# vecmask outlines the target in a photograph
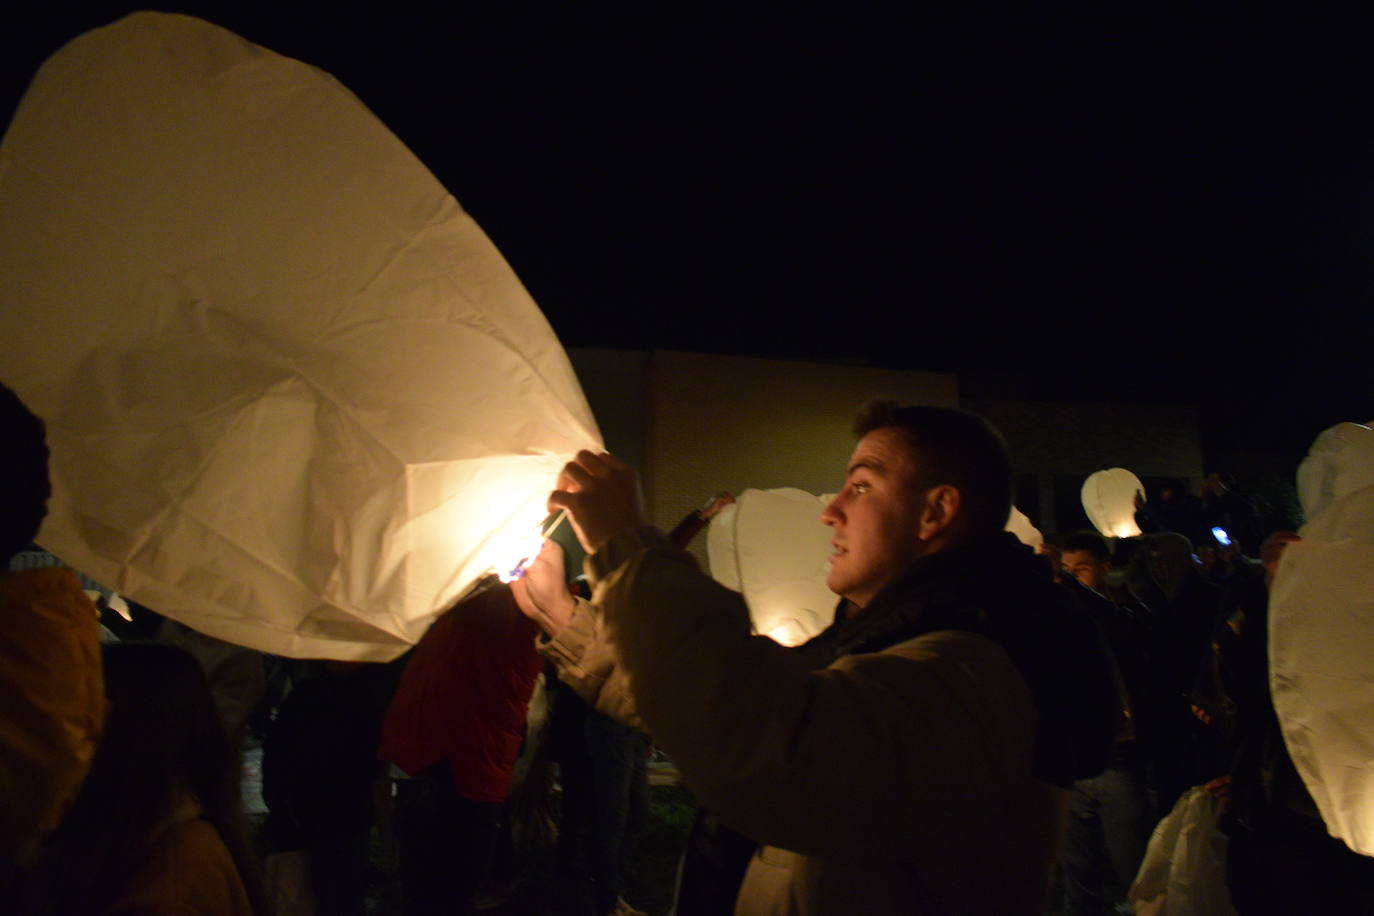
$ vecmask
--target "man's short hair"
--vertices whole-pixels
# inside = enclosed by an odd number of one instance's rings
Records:
[[[0,562],[7,564],[12,557],[29,546],[35,536],[46,514],[51,489],[48,471],[49,454],[45,441],[44,423],[30,411],[12,390],[0,383]]]
[[[1110,562],[1111,556],[1106,540],[1100,535],[1094,532],[1086,531],[1080,531],[1072,534],[1064,539],[1061,551],[1065,553],[1085,551],[1090,553],[1098,560],[1104,562]]]
[[[931,406],[901,406],[892,400],[874,400],[855,417],[854,433],[861,437],[877,429],[892,428],[904,433],[918,460],[916,486],[923,490],[942,484],[953,485],[960,493],[962,506],[974,534],[982,534],[1004,530],[1011,510],[1013,479],[1007,447],[1001,434],[983,416],[959,409]]]

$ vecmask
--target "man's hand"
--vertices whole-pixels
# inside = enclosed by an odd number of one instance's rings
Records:
[[[566,509],[578,539],[589,554],[594,554],[614,536],[624,530],[644,526],[645,522],[637,476],[630,466],[607,453],[596,454],[583,450],[562,471],[555,491],[549,497],[548,510]]]
[[[577,605],[566,584],[563,550],[556,542],[546,539],[539,553],[521,578],[511,584],[512,593],[522,613],[539,625],[551,637],[555,637],[570,621]]]
[[[736,502],[735,498],[728,492],[722,491],[716,495],[708,507],[700,512],[700,517],[704,520],[710,520],[721,511],[728,506]]]

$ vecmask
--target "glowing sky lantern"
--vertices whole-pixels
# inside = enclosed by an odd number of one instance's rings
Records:
[[[1374,681],[1369,648],[1374,645],[1374,428],[1346,422],[1319,434],[1298,472],[1299,493],[1309,520],[1300,530],[1303,539],[1286,546],[1271,590],[1269,632],[1270,688],[1287,748],[1330,832],[1362,855],[1374,855]]]
[[[1113,468],[1094,472],[1084,482],[1081,493],[1081,501],[1087,516],[1099,533],[1107,537],[1121,538],[1139,536],[1141,532],[1134,519],[1135,509],[1134,500],[1138,492],[1143,493],[1143,485],[1134,473],[1122,468]]]
[[[0,349],[4,380],[47,422],[55,490],[40,543],[99,582],[208,634],[278,654],[378,660],[393,657],[415,642],[438,613],[488,569],[507,569],[527,553],[558,471],[579,447],[600,449],[599,434],[568,361],[544,317],[483,231],[397,138],[331,76],[189,16],[140,13],[77,38],[44,63],[0,147]]]
[[[770,490],[745,489],[735,504],[726,508],[713,518],[708,533],[708,560],[713,577],[722,584],[742,593],[750,612],[755,631],[785,645],[799,645],[831,624],[839,598],[826,586],[833,531],[819,520],[821,512],[833,495],[815,496],[801,489],[785,488]],[[1044,540],[1026,516],[1013,508],[1006,528],[1032,549]]]
[[[820,513],[831,497],[818,497],[800,489],[785,488],[769,490],[745,489],[735,502],[713,518],[708,532],[708,557],[713,576],[722,583],[742,593],[750,611],[755,631],[785,645],[797,645],[824,629],[832,620],[839,598],[826,587],[832,530],[820,522]]]

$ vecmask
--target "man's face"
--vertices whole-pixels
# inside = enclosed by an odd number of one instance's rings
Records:
[[[902,432],[885,427],[868,433],[858,442],[848,466],[844,486],[822,512],[821,521],[834,529],[828,588],[862,608],[924,551],[918,533],[925,501],[914,485],[917,470],[915,457]]]
[[[1063,551],[1061,561],[1064,572],[1073,576],[1083,585],[1098,591],[1105,587],[1109,564],[1087,550]]]

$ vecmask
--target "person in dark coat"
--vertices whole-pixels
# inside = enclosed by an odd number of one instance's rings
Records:
[[[1190,696],[1210,658],[1210,643],[1220,607],[1220,591],[1202,578],[1191,543],[1182,534],[1167,532],[1149,536],[1147,559],[1155,597],[1147,598],[1157,618],[1150,651],[1152,678],[1149,700],[1156,729],[1152,751],[1157,816],[1164,817],[1185,790],[1215,776],[1215,735],[1194,715]]]
[[[1148,734],[1139,711],[1139,698],[1148,691],[1149,667],[1148,653],[1149,616],[1138,603],[1119,604],[1105,595],[1112,557],[1105,539],[1093,532],[1081,532],[1062,539],[1062,586],[1078,606],[1095,620],[1105,637],[1118,668],[1117,689],[1120,711],[1112,759],[1101,774],[1075,781],[1070,798],[1070,816],[1060,861],[1068,913],[1077,914],[1107,914],[1126,901],[1126,893],[1142,861],[1155,819],[1149,797]]]
[[[304,848],[312,889],[321,912],[346,916],[362,913],[369,861],[369,836],[376,817],[374,787],[384,767],[375,754],[380,741],[382,720],[404,666],[403,660],[386,665],[337,661],[316,662],[315,672],[298,682],[284,700],[267,731],[263,747],[263,792],[270,814],[266,831],[271,852]]]

